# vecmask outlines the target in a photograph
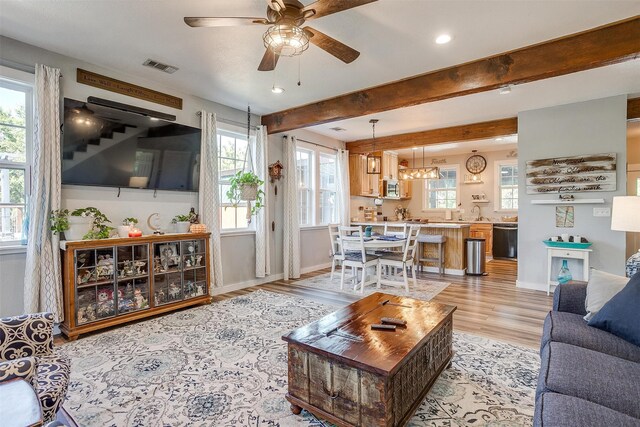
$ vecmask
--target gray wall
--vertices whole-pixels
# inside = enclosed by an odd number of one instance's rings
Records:
[[[593,242],[590,266],[623,276],[625,260],[625,233],[610,230],[611,217],[593,217],[593,207],[611,207],[613,196],[626,194],[626,111],[627,99],[625,95],[573,104],[522,112],[518,116],[519,170],[525,172],[527,160],[566,156],[612,152],[617,153],[617,192],[593,192],[576,194],[576,198],[605,198],[605,205],[575,205],[575,228],[555,228],[555,205],[531,205],[531,199],[556,199],[558,195],[526,195],[525,174],[521,172],[519,183],[519,241],[518,286],[541,289],[546,289],[547,251],[541,241],[550,236],[562,233],[579,234]],[[571,272],[577,272],[577,265],[570,266]]]
[[[63,77],[61,83],[62,96],[84,101],[89,95],[176,115],[178,123],[198,127],[201,121],[195,113],[203,109],[217,114],[219,118],[246,123],[246,113],[157,83],[151,80],[104,68],[4,37],[0,37],[0,58],[28,65],[41,63],[62,69]],[[116,189],[94,187],[64,186],[62,200],[64,206],[71,209],[89,206],[94,206],[102,210],[114,223],[119,223],[124,217],[135,216],[144,221],[151,213],[160,212],[164,220],[164,228],[171,231],[170,221],[176,214],[188,212],[191,206],[198,207],[198,193],[158,191],[157,197],[150,191],[123,188],[118,198]],[[265,280],[256,280],[255,275],[255,236],[253,232],[236,233],[223,236],[221,241],[223,272],[225,288],[232,289],[256,284],[277,278],[283,271],[282,248],[282,233],[283,203],[282,192],[276,197],[274,193],[275,184],[268,184],[270,200],[270,217],[276,224],[275,232],[270,232],[269,241],[271,252],[271,276]],[[183,98],[183,110],[178,110],[76,83],[76,67],[85,69]],[[23,313],[24,253],[5,253],[0,250],[0,316]],[[282,160],[282,138],[269,137],[268,163]],[[301,136],[309,140],[319,139],[318,143],[341,145],[338,141],[309,132],[299,131]],[[316,258],[302,254],[302,267],[307,269],[319,264]],[[315,255],[316,251],[310,243],[317,239],[305,239],[304,251]],[[141,68],[140,74],[152,76],[156,71]],[[251,122],[258,124],[260,118],[254,115]],[[328,253],[328,247],[317,250],[324,254]]]

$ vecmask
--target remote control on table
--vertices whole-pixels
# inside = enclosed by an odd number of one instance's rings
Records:
[[[382,323],[385,324],[397,325],[402,326],[406,325],[406,321],[401,319],[389,317],[382,317],[381,320]]]
[[[394,331],[396,330],[396,326],[395,325],[385,324],[372,324],[371,327],[372,330],[389,330]]]

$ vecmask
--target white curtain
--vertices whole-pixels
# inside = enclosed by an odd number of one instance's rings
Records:
[[[296,164],[296,138],[292,136],[286,136],[284,140],[284,222],[283,226],[284,230],[283,234],[284,256],[284,279],[287,280],[300,277],[300,240],[299,217],[297,169]]]
[[[350,225],[350,187],[349,164],[349,154],[348,150],[338,150],[337,155],[337,192],[338,222],[345,227]]]
[[[44,311],[52,312],[56,323],[64,320],[59,241],[59,235],[51,234],[49,218],[50,211],[60,209],[61,190],[60,131],[60,70],[43,65],[37,64],[35,68],[35,113],[32,156],[31,194],[28,201],[28,214],[29,222],[24,291],[25,312],[30,313]]]
[[[213,288],[223,287],[222,261],[221,256],[220,213],[220,203],[218,177],[218,153],[216,116],[203,110],[201,114],[201,158],[199,188],[199,214],[202,223],[206,224],[211,234],[211,242],[209,250],[209,262],[212,277],[210,293],[213,294]]]
[[[269,234],[269,224],[270,220],[269,216],[268,189],[267,185],[268,175],[268,158],[267,153],[268,143],[266,126],[258,126],[256,131],[255,144],[253,144],[255,148],[256,170],[255,172],[260,179],[265,182],[264,189],[265,192],[263,201],[264,207],[258,211],[255,217],[256,235],[255,239],[256,245],[256,277],[262,278],[270,274],[270,255],[268,238]]]

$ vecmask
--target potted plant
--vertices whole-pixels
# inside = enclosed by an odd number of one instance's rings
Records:
[[[130,230],[138,224],[138,219],[133,217],[129,217],[124,219],[123,218],[122,225],[118,227],[118,235],[123,238],[125,237],[129,237],[129,234]]]
[[[189,232],[189,229],[191,225],[191,216],[192,215],[189,214],[185,215],[176,215],[172,221],[173,224],[175,224],[175,228],[177,233],[185,233]]]
[[[64,232],[66,240],[79,240],[100,239],[109,238],[113,228],[105,224],[111,222],[101,211],[93,207],[87,207],[74,210],[69,213],[68,209],[52,211],[50,216],[51,224],[50,230],[55,234]]]
[[[259,187],[265,183],[257,175],[252,172],[246,172],[240,171],[230,179],[230,186],[226,194],[227,198],[230,200],[234,207],[238,205],[240,201],[247,201],[250,215],[255,215],[259,209],[263,207],[263,201],[264,191]],[[251,202],[254,202],[252,207]]]

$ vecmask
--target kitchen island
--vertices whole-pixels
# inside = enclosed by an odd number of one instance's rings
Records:
[[[461,276],[465,274],[466,268],[465,243],[465,239],[469,237],[470,228],[470,224],[466,223],[432,223],[402,222],[387,222],[387,226],[418,225],[421,227],[421,234],[442,235],[446,237],[447,241],[445,245],[445,274],[457,275]],[[374,231],[380,233],[384,233],[385,222],[353,222],[352,226],[372,226]],[[425,257],[435,257],[437,247],[434,245],[425,244]],[[426,262],[424,266],[425,270],[431,272],[438,272],[437,266],[433,263]]]

